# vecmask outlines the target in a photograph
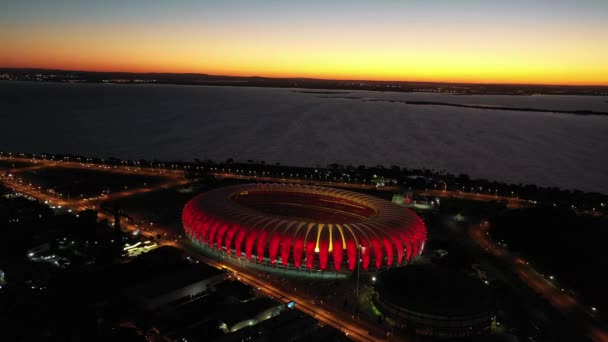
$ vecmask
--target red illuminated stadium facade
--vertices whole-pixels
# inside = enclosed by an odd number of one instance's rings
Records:
[[[396,204],[368,195],[325,187],[279,184],[250,184],[225,187],[200,194],[186,204],[182,217],[184,229],[190,238],[208,251],[256,262],[267,266],[301,270],[351,271],[355,269],[357,259],[361,259],[361,269],[366,270],[402,265],[421,253],[426,239],[426,229],[422,220],[412,211]]]

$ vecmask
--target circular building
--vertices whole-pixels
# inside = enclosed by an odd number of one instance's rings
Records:
[[[459,272],[430,265],[414,265],[406,268],[395,268],[381,273],[375,285],[373,301],[382,314],[395,320],[399,325],[416,334],[432,336],[453,338],[484,334],[488,331],[494,314],[494,303],[488,286],[476,279]]]
[[[182,221],[187,235],[204,249],[234,257],[247,259],[266,266],[301,269],[346,271],[355,269],[357,259],[361,259],[361,267],[365,270],[402,265],[422,252],[426,238],[426,229],[422,220],[413,212],[396,204],[371,196],[343,190],[315,186],[279,184],[249,184],[224,187],[200,194],[188,202],[183,210]]]

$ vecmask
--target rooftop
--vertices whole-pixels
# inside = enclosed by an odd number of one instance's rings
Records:
[[[394,268],[380,274],[376,285],[376,289],[382,298],[405,309],[425,314],[449,316],[460,316],[473,315],[491,310],[493,301],[489,288],[479,280],[453,270],[441,268],[431,265],[412,265],[402,268]]]
[[[273,307],[280,305],[280,303],[272,299],[265,297],[261,297],[242,303],[234,304],[226,306],[218,316],[221,321],[229,326],[232,326],[245,320],[254,318],[255,316],[264,311]]]
[[[277,216],[298,218],[304,220],[315,222],[350,223],[363,220],[376,215],[376,211],[372,208],[368,206],[349,199],[326,195],[293,191],[273,191],[252,190],[240,193],[232,197],[232,200],[240,205],[263,213]]]
[[[144,297],[155,297],[175,290],[180,289],[192,284],[212,277],[223,273],[223,271],[202,263],[196,264],[185,263],[173,271],[161,274],[157,274],[153,277],[142,282],[136,285],[137,292]]]

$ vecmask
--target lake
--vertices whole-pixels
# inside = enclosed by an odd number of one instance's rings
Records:
[[[80,84],[44,83],[0,81],[0,116],[3,128],[0,137],[0,151],[65,153],[134,159],[191,160],[195,158],[222,161],[232,158],[238,161],[252,160],[303,166],[323,166],[333,163],[359,165],[397,165],[410,168],[426,168],[515,183],[526,183],[608,193],[608,116],[582,115],[409,104],[400,101],[422,101],[487,106],[504,106],[543,109],[608,111],[608,97],[539,95],[535,96],[461,95],[426,93],[403,93],[358,91],[314,92],[306,90],[264,88],[156,85]]]

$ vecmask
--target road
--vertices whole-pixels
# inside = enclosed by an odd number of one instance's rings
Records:
[[[185,171],[181,170],[175,170],[163,168],[145,168],[126,165],[124,166],[110,165],[90,163],[59,160],[52,160],[36,158],[25,158],[0,156],[0,160],[12,162],[28,162],[34,164],[34,165],[26,167],[20,167],[9,170],[15,172],[31,170],[47,167],[57,167],[77,169],[96,170],[116,173],[133,174],[152,176],[177,177],[183,177]]]
[[[187,184],[183,171],[160,168],[140,168],[129,166],[113,166],[65,161],[0,157],[1,160],[28,161],[36,164],[28,167],[14,169],[8,172],[17,174],[21,171],[39,169],[46,167],[58,167],[88,169],[110,172],[165,177],[167,181],[153,187],[144,187],[93,198],[72,200],[58,198],[56,194],[46,192],[19,181],[16,176],[0,175],[0,183],[13,190],[53,205],[77,211],[88,209],[97,209],[101,218],[112,219],[111,215],[101,212],[100,204],[105,201]],[[557,309],[578,324],[586,327],[589,335],[595,342],[608,342],[608,334],[604,327],[590,310],[579,303],[576,299],[555,286],[552,282],[538,273],[524,260],[511,256],[508,251],[493,243],[488,236],[489,224],[484,224],[469,230],[470,237],[480,246],[494,256],[507,262],[522,281],[549,301]],[[274,297],[296,301],[298,309],[329,325],[348,333],[351,338],[358,341],[374,341],[383,340],[369,335],[367,331],[375,331],[376,336],[382,336],[382,329],[368,322],[353,320],[349,314],[337,309],[330,311],[315,304],[303,294],[283,289],[262,280],[260,274],[252,270],[225,265],[206,257],[205,262],[220,267],[225,267],[238,274],[243,281]],[[298,184],[308,184],[366,190],[400,191],[400,187],[394,186],[375,187],[375,185],[305,180],[300,179],[248,176],[232,173],[215,173],[214,177],[270,182],[278,182]],[[508,207],[517,208],[533,206],[533,202],[517,198],[485,194],[443,190],[414,191],[417,195],[445,198],[457,198],[481,201],[506,201]],[[143,235],[151,237],[170,231],[158,226],[150,227],[146,226],[144,230],[140,230]],[[181,248],[196,257],[204,258],[180,241],[169,241],[163,243]],[[123,228],[132,231],[142,228],[135,223],[124,222]],[[390,340],[399,340],[394,335]]]
[[[153,176],[162,175],[168,177],[183,177],[184,172],[180,170],[175,170],[163,168],[142,168],[130,166],[113,166],[80,162],[47,160],[45,159],[33,159],[13,157],[0,157],[0,160],[19,162],[31,162],[37,164],[33,166],[13,170],[18,173],[21,170],[35,169],[40,168],[40,164],[50,167],[63,167],[87,169],[94,169],[102,171],[117,172]],[[326,181],[307,179],[263,176],[251,175],[245,175],[232,172],[216,172],[211,174],[218,179],[236,179],[267,182],[277,182],[295,184],[303,184],[334,187],[362,190],[375,190],[393,192],[397,192],[402,191],[402,187],[389,185],[383,186],[377,186],[373,184],[366,184]],[[488,194],[476,192],[471,192],[447,190],[414,190],[413,193],[422,196],[429,196],[443,198],[453,198],[466,199],[480,201],[502,201],[506,202],[508,208],[518,208],[534,206],[535,202],[510,196],[502,196],[494,194]]]
[[[417,191],[416,194],[423,196],[428,196],[444,198],[455,198],[472,200],[479,201],[498,201],[507,203],[507,208],[520,208],[531,207],[536,204],[533,202],[515,197],[501,196],[497,195],[480,193],[446,190],[426,190],[424,191]]]
[[[583,327],[587,332],[589,337],[596,342],[608,342],[608,332],[605,326],[596,316],[593,310],[580,303],[576,298],[564,291],[548,278],[537,272],[525,259],[511,255],[508,250],[497,244],[492,241],[489,234],[490,224],[487,220],[480,224],[470,227],[469,232],[469,236],[485,251],[509,265],[518,278],[526,284],[534,291],[539,294],[566,317],[576,324]]]
[[[303,294],[283,289],[263,280],[264,276],[255,271],[222,262],[203,256],[197,250],[192,250],[193,256],[206,263],[221,269],[222,268],[234,273],[238,279],[270,296],[278,299],[284,302],[294,301],[297,309],[323,323],[331,326],[344,332],[350,338],[356,341],[387,341],[387,338],[378,338],[370,335],[368,331],[374,331],[376,336],[383,336],[384,330],[374,326],[365,321],[355,320],[349,317],[347,319],[348,314],[338,310],[330,311],[314,303],[312,299]],[[402,341],[404,340],[392,335],[390,341]],[[180,244],[183,249],[185,247]]]
[[[35,166],[11,170],[11,176],[5,175],[0,176],[0,183],[14,191],[54,206],[60,206],[66,210],[79,211],[89,209],[98,209],[98,216],[103,219],[113,220],[113,215],[102,212],[101,204],[108,200],[114,199],[176,186],[188,184],[181,171],[165,172],[166,170],[132,168],[128,167],[104,167],[92,166],[83,163],[48,161],[37,160]],[[167,178],[167,181],[157,186],[147,187],[112,193],[108,195],[92,198],[71,200],[59,197],[55,193],[50,193],[25,183],[16,176],[20,170],[33,169],[31,168],[41,169],[46,167],[58,167],[96,169],[100,171],[159,176]],[[365,321],[352,319],[351,315],[338,309],[330,310],[313,303],[313,299],[308,297],[304,294],[284,289],[262,280],[264,276],[256,271],[250,269],[231,266],[203,256],[186,241],[168,240],[163,240],[162,245],[169,245],[182,249],[192,257],[197,258],[208,264],[235,272],[242,281],[256,288],[268,295],[284,301],[295,301],[297,309],[324,323],[342,331],[355,341],[387,341],[384,329]],[[143,226],[128,222],[121,222],[122,229],[133,232],[138,229],[142,235],[153,239],[157,234],[174,233],[170,229],[158,226]],[[391,336],[390,341],[404,341],[400,337]],[[369,334],[370,330],[374,332],[373,336]],[[383,335],[383,338],[374,337]]]
[[[77,211],[88,209],[97,209],[101,218],[112,220],[112,216],[101,211],[100,204],[105,201],[187,184],[183,171],[158,168],[140,168],[129,166],[111,166],[78,162],[0,157],[0,159],[19,162],[28,161],[34,165],[9,171],[13,177],[1,176],[0,182],[13,190],[42,201],[48,201],[49,205],[60,206]],[[159,185],[112,193],[108,195],[93,198],[70,200],[59,197],[55,194],[46,192],[19,181],[16,176],[20,171],[41,169],[46,167],[58,167],[94,170],[107,172],[165,177],[167,180]],[[253,270],[224,265],[205,257],[205,262],[220,267],[226,267],[238,274],[242,280],[271,296],[295,301],[299,310],[314,317],[323,322],[348,333],[352,339],[360,341],[375,341],[380,339],[368,335],[368,331],[376,331],[376,336],[382,336],[381,329],[366,322],[352,320],[351,315],[338,309],[330,311],[315,304],[311,298],[306,298],[304,294],[279,288],[267,282],[260,280],[265,278]],[[493,244],[487,237],[485,228],[470,231],[471,237],[481,246],[495,256],[504,259],[510,260],[514,271],[522,281],[549,300],[559,310],[566,313],[578,308],[578,317],[589,316],[576,300],[555,287],[521,260],[514,259],[501,247]],[[214,177],[256,181],[319,185],[364,190],[401,191],[399,186],[389,186],[377,187],[371,184],[357,184],[284,178],[249,176],[232,173],[214,173]],[[414,191],[417,195],[445,198],[457,198],[480,201],[506,201],[508,207],[517,208],[531,206],[532,202],[516,198],[460,191],[438,190]],[[141,226],[128,222],[122,222],[123,228],[130,231],[139,230],[144,236],[153,237],[159,234],[163,235],[171,231],[158,226]],[[603,329],[592,324],[589,327],[589,334],[597,341],[608,341]],[[193,256],[201,258],[200,254],[179,241],[165,240],[163,244],[171,245],[186,250]],[[398,340],[394,335],[390,340]]]
[[[236,179],[266,182],[276,182],[294,184],[316,185],[321,186],[335,187],[352,189],[367,190],[397,191],[401,189],[399,186],[382,186],[378,187],[372,184],[363,184],[355,183],[337,182],[291,178],[263,176],[254,176],[242,175],[237,173],[219,172],[211,173],[215,178],[222,179]]]
[[[378,186],[371,184],[366,184],[313,180],[294,178],[283,178],[264,176],[256,176],[242,175],[237,173],[217,172],[212,174],[217,178],[222,179],[236,179],[267,182],[277,182],[295,184],[301,184],[323,186],[363,190],[373,190],[393,192],[401,192],[402,188],[398,186]],[[506,202],[508,208],[520,208],[533,206],[534,202],[514,197],[502,196],[491,194],[446,190],[413,190],[414,195],[444,198],[452,198],[465,199],[479,201],[502,201]]]

